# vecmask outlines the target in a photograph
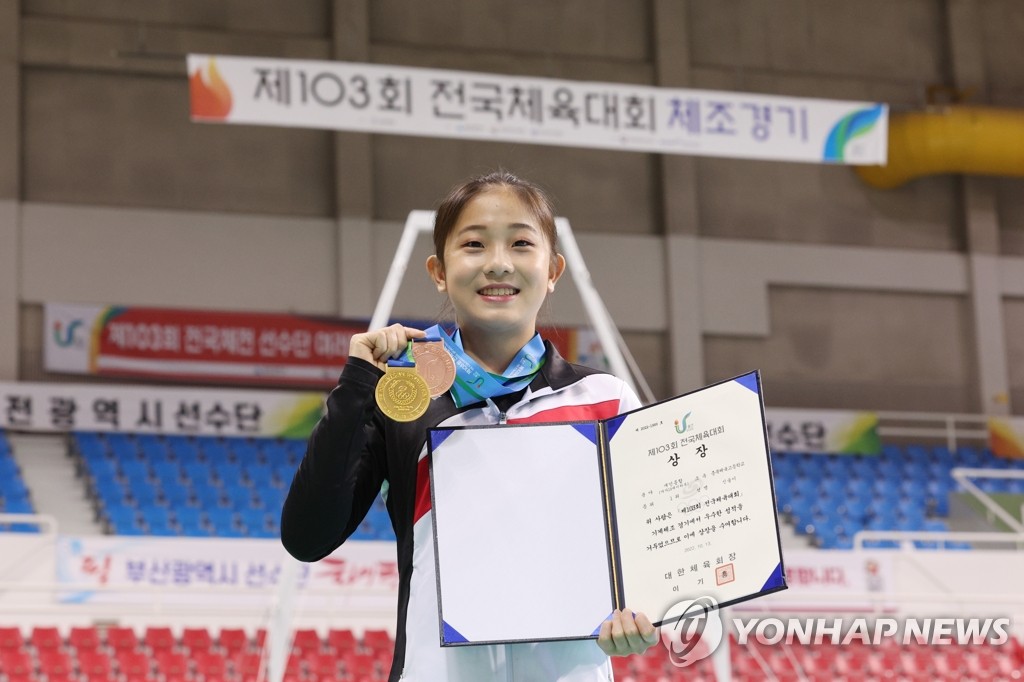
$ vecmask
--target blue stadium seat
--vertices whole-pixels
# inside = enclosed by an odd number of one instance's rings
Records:
[[[205,526],[203,522],[203,512],[200,508],[186,507],[173,509],[173,515],[177,525],[183,535],[190,536],[209,536],[210,532]]]
[[[158,536],[174,536],[179,534],[173,522],[172,516],[168,508],[151,506],[142,509],[142,516],[146,526],[148,534]]]
[[[120,459],[118,463],[119,468],[122,479],[129,481],[134,485],[137,481],[145,482],[150,480],[151,474],[148,463],[144,461],[136,459]]]
[[[128,492],[128,488],[115,478],[99,478],[94,481],[93,485],[93,489],[97,497],[104,506],[131,506],[131,499]]]
[[[215,480],[219,482],[221,486],[237,485],[241,485],[243,481],[242,467],[238,463],[222,460],[214,463],[212,467]]]
[[[116,459],[122,463],[129,460],[138,460],[142,458],[142,453],[137,443],[134,438],[125,434],[113,433],[107,435],[108,446],[114,457]]]
[[[30,499],[26,498],[20,499],[15,499],[14,498],[4,500],[2,506],[3,513],[20,514],[31,514],[36,512]]]
[[[151,506],[155,506],[159,496],[159,491],[157,487],[147,481],[139,481],[137,480],[132,482],[131,487],[129,491],[132,499],[139,508]]]
[[[211,483],[213,479],[212,473],[208,464],[200,461],[191,461],[183,464],[182,467],[186,479],[194,486]]]
[[[80,454],[86,459],[105,458],[109,455],[105,439],[102,439],[98,434],[91,432],[77,432],[73,434],[73,443]]]
[[[280,513],[267,512],[265,515],[265,527],[270,534],[271,537],[280,537],[280,527],[279,525]]]
[[[200,460],[201,458],[201,453],[198,446],[193,438],[188,436],[183,436],[173,435],[166,438],[169,449],[177,460],[183,464]]]
[[[172,508],[187,506],[192,494],[191,487],[180,482],[166,483],[161,484],[160,493],[160,501]]]
[[[279,513],[283,506],[285,498],[287,494],[287,490],[283,488],[276,488],[272,487],[261,490],[261,496],[263,500],[265,508],[269,511]]]
[[[174,459],[174,455],[170,448],[166,439],[160,436],[149,434],[140,434],[135,437],[141,456],[149,461],[153,462]]]
[[[228,444],[229,449],[233,454],[233,458],[239,462],[248,463],[255,462],[261,460],[263,456],[260,448],[253,440],[246,438],[231,438]]]
[[[215,509],[207,509],[206,514],[207,520],[214,530],[214,534],[220,537],[244,537],[245,532],[237,518],[236,512],[232,509],[219,508]]]
[[[136,507],[118,506],[107,506],[104,512],[107,520],[111,526],[114,534],[121,535],[140,535],[146,533],[141,523],[140,511]]]
[[[209,437],[198,438],[199,445],[205,458],[212,463],[225,462],[233,460],[233,454],[221,439]]]
[[[239,483],[234,483],[225,486],[222,490],[222,494],[229,502],[231,507],[237,510],[247,509],[252,507],[253,492],[251,488],[244,486]]]
[[[274,475],[274,471],[270,464],[266,463],[261,463],[254,460],[250,460],[244,466],[244,475],[247,481],[255,488],[259,488],[271,485]]]
[[[116,462],[111,459],[103,458],[94,460],[86,460],[86,469],[89,474],[94,480],[119,478],[119,469]]]
[[[161,460],[152,463],[151,468],[154,479],[164,485],[171,483],[177,483],[183,480],[182,470],[179,464],[175,461]]]
[[[246,529],[246,533],[249,537],[266,538],[278,537],[278,534],[271,530],[267,517],[267,513],[260,509],[248,509],[239,512],[239,516],[242,523]]]
[[[221,507],[223,493],[222,489],[208,482],[193,482],[191,487],[193,496],[199,507],[205,509]]]

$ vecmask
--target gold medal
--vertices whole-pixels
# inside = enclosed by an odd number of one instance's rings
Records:
[[[378,381],[375,393],[377,405],[386,416],[395,421],[408,422],[416,420],[425,413],[430,401],[430,393],[426,383],[414,367],[389,366],[384,376]]]
[[[415,360],[415,369],[425,381],[428,387],[431,398],[435,398],[443,394],[450,389],[456,377],[456,369],[454,361],[442,342],[418,342],[413,344],[413,356]]]

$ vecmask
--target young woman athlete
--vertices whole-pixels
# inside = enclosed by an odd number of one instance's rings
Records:
[[[427,331],[441,338],[457,359],[458,375],[450,391],[431,401],[422,417],[403,423],[386,417],[375,403],[375,389],[390,360],[403,355],[410,340],[425,337],[427,332],[396,324],[352,337],[348,362],[327,401],[327,413],[315,428],[284,505],[281,524],[283,546],[300,561],[316,561],[330,554],[356,530],[378,494],[383,494],[396,536],[400,582],[396,643],[389,681],[417,682],[514,680],[576,682],[608,682],[612,677],[608,656],[641,653],[658,641],[658,633],[645,615],[618,610],[603,624],[596,644],[586,640],[440,648],[429,479],[426,461],[426,434],[429,427],[603,419],[641,405],[626,383],[610,375],[565,361],[536,331],[537,313],[565,270],[565,259],[555,251],[556,236],[553,211],[545,194],[534,185],[503,171],[471,180],[453,189],[437,210],[433,238],[436,252],[426,260],[427,270],[438,291],[447,295],[455,312],[457,331],[450,337],[439,326]]]

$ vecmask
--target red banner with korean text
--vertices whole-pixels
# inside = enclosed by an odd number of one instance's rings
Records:
[[[351,337],[366,330],[367,321],[289,314],[61,304],[46,304],[45,311],[47,332],[44,353],[45,369],[53,372],[219,384],[328,388],[334,385],[347,359]],[[540,329],[543,336],[551,339],[563,356],[572,361],[578,358],[575,329]],[[402,320],[410,326],[425,328],[434,322]]]

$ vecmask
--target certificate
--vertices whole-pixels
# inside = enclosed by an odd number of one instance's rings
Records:
[[[430,429],[428,440],[442,646],[595,638],[613,609],[626,608],[645,613],[658,626],[673,604],[701,597],[713,597],[721,607],[786,588],[759,373],[751,373],[602,421]]]

